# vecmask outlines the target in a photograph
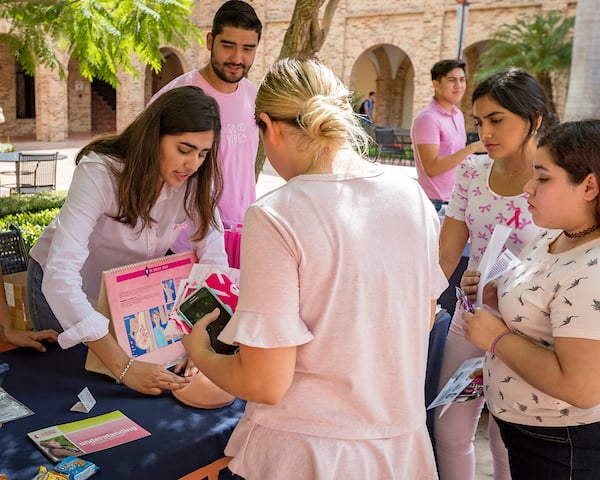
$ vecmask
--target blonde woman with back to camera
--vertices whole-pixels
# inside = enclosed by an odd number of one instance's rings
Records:
[[[219,339],[240,346],[239,353],[228,357],[211,351],[205,326],[217,317],[210,313],[182,340],[191,358],[206,376],[231,394],[248,401],[246,409],[224,452],[233,458],[229,469],[247,479],[437,479],[437,472],[425,421],[424,384],[429,333],[435,312],[435,301],[447,284],[438,263],[438,220],[435,210],[416,182],[397,169],[371,163],[361,155],[368,141],[349,102],[349,92],[329,69],[315,60],[283,59],[270,69],[259,88],[255,114],[270,163],[288,183],[254,202],[245,215],[241,256],[240,299],[235,313]]]

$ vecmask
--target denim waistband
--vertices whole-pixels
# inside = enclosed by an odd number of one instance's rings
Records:
[[[437,211],[439,211],[444,205],[448,205],[448,203],[447,201],[437,200],[431,200],[432,203]]]

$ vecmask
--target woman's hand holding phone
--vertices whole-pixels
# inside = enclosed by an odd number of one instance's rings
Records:
[[[219,309],[217,308],[205,315],[195,323],[190,333],[183,336],[181,340],[186,350],[191,357],[190,352],[199,349],[212,351],[210,336],[206,328],[210,323],[216,320],[219,316]]]
[[[206,324],[206,329],[208,332],[212,349],[217,353],[228,355],[237,353],[239,347],[226,344],[218,340],[218,336],[229,321],[231,317],[231,315],[225,306],[219,300],[215,294],[208,287],[201,287],[182,302],[178,309],[181,316],[191,327],[205,318],[206,314],[216,309],[219,314],[217,318]]]

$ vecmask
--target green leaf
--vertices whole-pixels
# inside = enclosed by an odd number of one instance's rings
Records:
[[[38,0],[34,1],[14,0],[1,0],[0,5],[0,19],[10,20],[10,30],[4,38],[10,50],[28,74],[35,75],[36,65],[44,65],[57,70],[64,79],[65,75],[64,69],[58,60],[56,53],[62,50],[78,60],[81,74],[89,80],[98,79],[103,80],[116,87],[120,84],[116,73],[120,70],[137,77],[140,73],[132,62],[135,56],[155,71],[159,71],[164,59],[159,47],[168,44],[183,50],[203,35],[190,19],[194,4],[194,0]]]
[[[475,80],[481,80],[495,73],[512,66],[520,67],[530,72],[540,80],[549,79],[549,83],[545,87],[551,103],[553,106],[552,87],[552,80],[561,75],[567,75],[571,64],[573,30],[575,18],[571,17],[563,18],[558,11],[551,11],[545,16],[535,16],[533,20],[518,19],[514,24],[503,24],[493,33],[486,49],[480,58],[479,68],[475,76]]]

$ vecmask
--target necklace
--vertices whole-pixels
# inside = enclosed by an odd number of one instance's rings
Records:
[[[524,172],[529,170],[530,169],[526,167],[514,172],[508,173],[510,172],[506,171],[505,172],[508,177],[509,178],[520,177]]]
[[[579,232],[572,233],[566,232],[568,231],[562,230],[565,235],[565,236],[571,239],[584,237],[585,236],[599,229],[600,229],[600,224],[596,224],[596,225],[590,227],[586,229]]]

